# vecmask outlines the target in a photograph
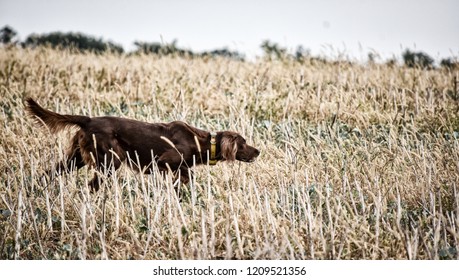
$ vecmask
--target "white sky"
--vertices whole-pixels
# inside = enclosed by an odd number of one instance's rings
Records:
[[[0,0],[0,27],[7,24],[17,31],[22,41],[32,33],[48,33],[54,31],[77,31],[122,44],[125,50],[133,50],[133,41],[160,42],[170,42],[174,39],[178,39],[178,46],[196,51],[210,50],[225,47],[243,52],[249,57],[261,54],[260,43],[267,39],[294,50],[297,45],[302,45],[314,54],[336,55],[340,52],[344,52],[352,58],[366,59],[368,51],[374,50],[384,58],[399,56],[405,48],[426,52],[436,59],[454,56],[459,56],[459,0],[311,0],[307,1],[291,0],[272,1],[214,0],[153,0],[149,1],[133,0],[77,0],[73,1],[59,0]]]

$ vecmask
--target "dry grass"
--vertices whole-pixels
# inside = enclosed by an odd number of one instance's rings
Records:
[[[168,57],[77,54],[46,49],[0,49],[0,156],[0,259],[457,259],[459,246],[459,139],[458,93],[453,82],[459,73],[439,70],[421,70],[392,66],[333,63],[278,61],[241,62],[222,59],[192,59]],[[54,136],[36,126],[25,116],[22,101],[25,96],[33,96],[45,107],[62,113],[123,116],[151,122],[181,120],[207,130],[229,129],[238,131],[263,152],[254,164],[219,164],[214,167],[197,167],[195,181],[185,189],[181,203],[176,197],[171,179],[155,175],[141,175],[123,167],[104,184],[105,188],[96,195],[89,195],[86,185],[93,171],[85,169],[47,181],[39,175],[62,158],[70,131]]]

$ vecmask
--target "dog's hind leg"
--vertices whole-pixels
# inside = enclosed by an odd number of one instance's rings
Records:
[[[72,170],[77,170],[81,168],[86,165],[81,154],[78,142],[78,132],[72,139],[71,146],[68,151],[65,159],[61,161],[52,169],[47,171],[46,174],[50,177],[55,174],[59,175],[64,172],[68,172]]]
[[[115,153],[115,151],[111,149],[109,150],[101,148],[102,149],[98,149],[98,154],[100,155],[104,154],[104,156],[98,156],[96,164],[96,169],[94,176],[89,183],[89,186],[92,192],[97,192],[99,189],[103,179],[98,173],[102,173],[106,176],[103,177],[108,178],[113,175],[113,173],[121,166],[121,162],[125,160],[125,156],[123,152]]]
[[[75,149],[72,154],[69,155],[66,160],[60,162],[56,165],[55,170],[58,174],[59,174],[64,171],[64,172],[68,172],[72,170],[78,170],[86,165],[86,163],[84,162],[80,152],[79,149]]]

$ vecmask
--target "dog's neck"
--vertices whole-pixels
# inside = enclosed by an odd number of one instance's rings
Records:
[[[217,162],[222,160],[220,143],[222,138],[222,132],[207,132],[207,135],[202,138],[199,138],[200,153],[201,163],[203,164],[216,165]]]

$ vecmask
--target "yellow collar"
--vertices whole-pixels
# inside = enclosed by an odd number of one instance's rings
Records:
[[[216,138],[217,134],[215,132],[211,132],[211,138],[210,142],[211,146],[210,151],[209,165],[216,165],[217,161],[216,156]]]

